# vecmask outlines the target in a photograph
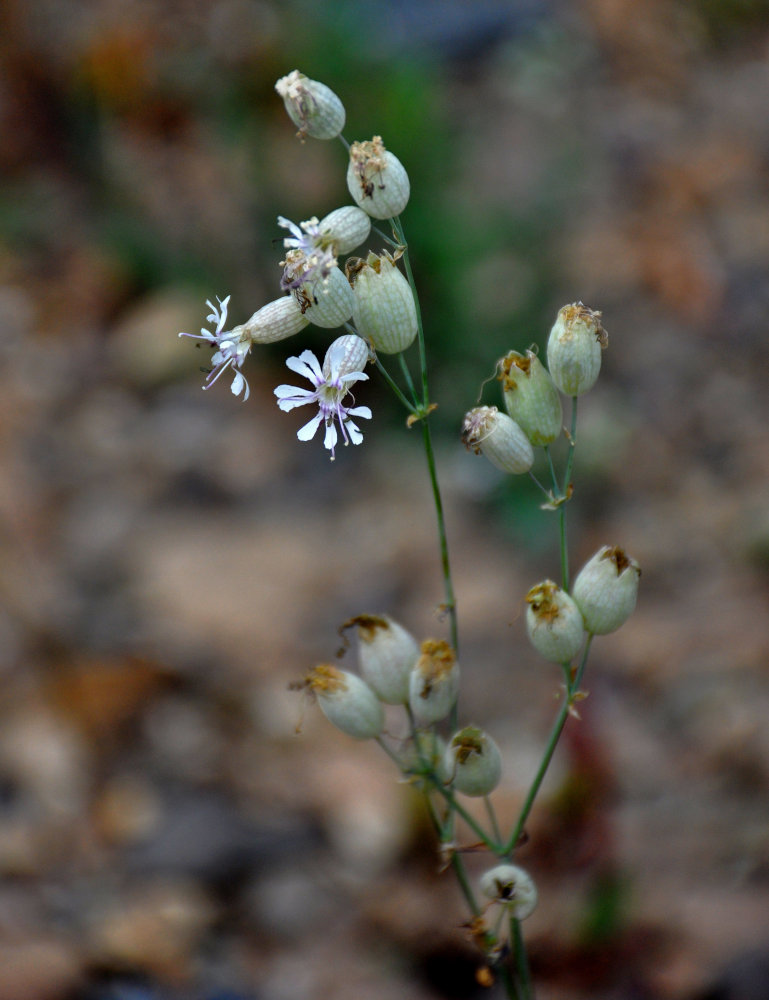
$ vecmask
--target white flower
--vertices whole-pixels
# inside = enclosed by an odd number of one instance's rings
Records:
[[[296,289],[308,281],[319,279],[326,280],[337,264],[334,241],[321,231],[320,223],[316,217],[303,222],[299,226],[282,216],[278,216],[278,225],[289,230],[294,235],[283,239],[284,247],[290,251],[281,263],[284,268],[284,273],[281,280],[281,287],[284,291]]]
[[[286,364],[291,370],[305,377],[316,387],[312,390],[282,384],[274,390],[280,409],[287,412],[296,407],[313,403],[318,404],[318,413],[296,433],[299,440],[307,441],[313,438],[321,424],[325,425],[324,446],[331,451],[332,460],[338,437],[336,423],[338,423],[344,443],[360,444],[363,438],[362,433],[351,417],[371,419],[371,410],[365,406],[349,408],[343,402],[355,382],[369,378],[361,369],[368,359],[368,348],[362,338],[352,335],[344,335],[333,342],[327,351],[322,368],[314,354],[307,349],[300,356],[287,359]]]
[[[242,392],[244,401],[248,399],[250,391],[246,380],[240,369],[251,348],[251,339],[244,334],[242,326],[231,331],[224,331],[230,295],[223,300],[217,298],[218,308],[209,300],[205,304],[212,310],[207,319],[209,324],[215,324],[214,332],[201,328],[200,336],[182,332],[178,335],[209,342],[216,350],[211,359],[212,367],[208,372],[203,388],[207,389],[216,382],[228,367],[235,372],[231,387],[232,392],[237,396]]]

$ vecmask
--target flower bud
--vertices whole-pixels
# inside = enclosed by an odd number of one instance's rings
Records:
[[[354,293],[353,322],[359,334],[368,339],[376,350],[385,354],[394,354],[403,351],[413,343],[417,333],[417,319],[415,302],[410,285],[396,265],[397,258],[385,251],[379,256],[371,252],[365,261],[355,258],[347,259],[346,272]]]
[[[362,740],[372,739],[380,735],[384,726],[384,713],[381,703],[366,682],[357,676],[329,664],[321,664],[314,668],[306,678],[305,685],[315,693],[319,706],[328,720],[339,729],[355,739]]]
[[[526,596],[528,607],[526,613],[526,625],[529,638],[536,650],[548,661],[561,664],[569,663],[580,649],[584,639],[584,631],[582,615],[575,601],[563,590],[551,580],[545,580],[531,589]]]
[[[309,319],[304,316],[300,307],[292,296],[286,295],[265,305],[250,317],[246,323],[232,329],[232,336],[240,335],[241,339],[248,339],[255,344],[266,344],[276,342],[295,335],[308,325]]]
[[[486,872],[480,879],[480,889],[486,897],[507,907],[515,918],[521,920],[529,916],[536,907],[538,896],[534,882],[525,870],[512,864],[500,864]]]
[[[585,565],[578,574],[572,589],[572,595],[581,612],[586,630],[591,634],[602,635],[615,631],[625,622],[635,608],[640,572],[639,564],[618,547],[603,546]]]
[[[324,379],[328,382],[338,380],[347,375],[359,372],[363,372],[369,359],[369,351],[367,343],[355,334],[346,334],[337,338],[328,348],[322,366],[322,372]]]
[[[409,699],[409,680],[410,674],[420,655],[420,648],[415,638],[403,627],[388,616],[360,615],[350,621],[357,626],[359,661],[362,675],[382,701],[391,704],[407,704]]]
[[[410,192],[410,186],[407,172],[395,155],[386,150],[381,138],[375,135],[371,141],[353,142],[350,151],[350,160],[347,172],[347,186],[355,203],[375,219],[388,219],[399,215],[408,203]]]
[[[457,698],[459,686],[459,667],[453,650],[445,641],[433,640],[425,640],[421,646],[421,654],[410,674],[409,683],[409,704],[415,716],[424,724],[429,724],[439,721],[447,716]]]
[[[533,464],[534,456],[532,445],[523,431],[515,421],[506,414],[501,414],[497,407],[475,407],[465,415],[462,431],[462,440],[466,447],[478,454],[483,453],[498,469],[513,474],[521,474],[527,472]]]
[[[502,765],[500,752],[496,744],[488,734],[476,727],[468,726],[457,732],[452,738],[446,750],[444,760],[444,768],[449,781],[453,781],[454,787],[463,794],[476,797],[485,796],[491,793],[500,781]]]
[[[371,222],[369,215],[360,208],[353,206],[344,206],[331,212],[322,219],[318,226],[322,239],[327,240],[333,245],[335,253],[339,255],[349,253],[363,243],[370,236]]]
[[[322,83],[310,79],[295,70],[276,82],[275,89],[284,101],[287,113],[299,130],[299,135],[302,139],[307,135],[320,139],[332,139],[339,135],[345,125],[345,110],[341,101],[333,91]]]
[[[509,352],[499,363],[505,405],[509,415],[522,429],[533,446],[549,445],[560,435],[562,428],[562,405],[560,395],[550,375],[534,352],[528,349],[525,356],[513,351]]]
[[[344,274],[338,267],[333,267],[325,278],[315,278],[299,286],[293,293],[302,312],[309,321],[318,327],[331,329],[341,326],[351,318],[354,300],[353,292]],[[292,263],[291,259],[294,254],[301,254],[301,251],[289,251],[286,257],[286,274],[290,270]]]
[[[601,351],[608,346],[608,336],[601,323],[601,313],[585,307],[581,301],[561,308],[548,338],[547,353],[549,370],[555,384],[566,395],[577,396],[586,392],[593,386],[599,374],[601,363]]]

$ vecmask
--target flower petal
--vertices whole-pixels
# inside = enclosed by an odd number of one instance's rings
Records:
[[[310,351],[306,350],[298,357],[289,357],[286,361],[286,366],[293,371],[307,378],[318,385],[323,379],[321,368],[316,356]]]
[[[338,438],[336,427],[334,423],[332,421],[326,425],[326,431],[324,439],[324,447],[331,451],[332,451],[332,457]]]
[[[306,424],[297,432],[297,438],[302,441],[309,441],[314,437],[323,418],[322,413],[319,412]]]
[[[346,420],[344,425],[350,441],[356,445],[361,443],[363,439],[363,434],[354,422],[348,419]]]

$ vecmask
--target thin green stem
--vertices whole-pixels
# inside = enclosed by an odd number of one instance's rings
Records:
[[[403,260],[407,278],[413,293],[416,311],[420,367],[422,376],[423,404],[426,410],[429,405],[429,400],[425,340],[420,304],[411,266],[408,245],[399,216],[391,220],[395,234],[404,248]]]
[[[527,953],[523,937],[520,920],[511,915],[510,924],[511,940],[514,952],[514,957],[516,968],[518,984],[517,996],[522,1000],[533,1000],[534,996],[529,967]]]
[[[459,644],[457,610],[450,565],[447,533],[443,505],[438,480],[433,446],[428,420],[430,406],[425,342],[423,325],[418,294],[410,261],[408,246],[400,219],[396,217],[390,220],[396,237],[404,248],[403,259],[406,274],[414,299],[417,322],[417,334],[421,375],[422,402],[421,400],[423,442],[426,456],[437,521],[442,572],[444,584],[444,606],[449,616],[451,645],[457,654]],[[402,354],[401,359],[404,370],[404,376],[411,379]],[[452,725],[456,724],[456,705],[451,716]]]
[[[566,687],[564,699],[550,733],[542,760],[531,785],[510,838],[505,847],[505,853],[509,854],[515,849],[548,769],[565,724],[576,698],[587,661],[593,635],[588,635],[581,661],[571,684]]]
[[[485,805],[489,818],[490,826],[494,837],[498,844],[503,844],[503,839],[500,830],[495,810],[491,799],[489,795],[485,795],[484,800]]]
[[[396,248],[400,246],[399,242],[389,236],[376,226],[372,226],[371,231],[376,233],[381,239],[394,248]]]
[[[428,470],[436,513],[441,563],[444,585],[445,607],[449,615],[451,644],[456,654],[459,645],[457,611],[450,565],[448,542],[445,519],[442,500],[437,476],[437,472],[431,434],[428,422],[426,418],[421,421],[424,447],[428,466]]]
[[[390,388],[402,404],[412,415],[417,413],[417,406],[409,401],[385,368],[377,355],[375,364],[376,363],[377,368],[384,378]]]
[[[562,492],[563,501],[559,507],[560,537],[562,575],[562,589],[568,593],[570,584],[568,558],[567,534],[566,529],[566,504],[571,494],[571,479],[576,443],[577,405],[578,397],[574,396],[572,400],[572,411],[571,426],[569,438],[569,448],[563,483]]]
[[[403,352],[399,353],[399,359],[404,378],[414,400],[417,401],[417,393],[407,364]]]

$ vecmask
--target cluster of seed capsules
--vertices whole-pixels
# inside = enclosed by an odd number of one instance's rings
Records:
[[[264,308],[236,331],[248,344],[285,338],[311,322],[331,328],[350,320],[371,351],[396,355],[410,346],[417,334],[416,308],[411,288],[397,266],[400,250],[348,261],[344,274],[337,265],[337,256],[355,249],[369,236],[370,218],[383,220],[397,217],[409,201],[409,180],[402,165],[376,135],[371,141],[351,144],[346,184],[355,204],[297,226],[281,218],[280,223],[290,231],[282,287],[289,294]],[[356,616],[341,627],[357,632],[358,674],[326,662],[313,668],[299,685],[311,691],[329,722],[356,740],[380,740],[386,735],[384,705],[404,706],[412,735],[388,749],[403,773],[429,791],[438,784],[460,795],[485,798],[498,786],[502,772],[501,752],[492,737],[477,726],[465,726],[445,741],[435,728],[452,715],[459,690],[460,670],[454,650],[444,640],[428,639],[420,643],[402,626],[385,614]],[[534,448],[550,446],[563,432],[562,395],[575,399],[595,385],[608,339],[599,313],[577,302],[560,309],[546,346],[547,368],[534,351],[510,352],[497,363],[506,413],[495,406],[477,406],[465,415],[461,436],[466,446],[508,474],[528,473],[534,463]],[[603,546],[579,571],[570,592],[548,579],[531,588],[526,597],[526,629],[533,646],[547,660],[567,669],[589,638],[618,630],[635,608],[640,572],[637,562],[616,546]],[[346,115],[341,101],[327,86],[294,71],[275,85],[301,137],[331,139],[341,135]],[[531,914],[537,902],[536,886],[525,870],[504,860],[482,875],[479,886],[484,896],[520,920]]]

